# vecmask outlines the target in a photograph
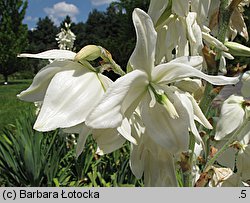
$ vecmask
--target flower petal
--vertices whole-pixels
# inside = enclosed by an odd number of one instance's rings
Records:
[[[147,158],[145,159],[144,174],[144,178],[145,186],[148,187],[177,187],[177,183],[174,164],[173,156],[169,153],[167,151],[163,151],[166,153],[159,152],[158,156],[155,156],[155,154],[146,153],[145,155]]]
[[[104,94],[104,90],[101,83],[98,78],[96,73],[87,71],[83,68],[80,69],[64,71],[56,74],[51,81],[46,93],[41,110],[34,126],[35,129],[41,131],[48,131],[53,130],[57,128],[65,128],[74,126],[80,123],[84,122],[87,116],[93,108],[99,101]]]
[[[50,50],[46,51],[36,54],[32,54],[24,53],[17,56],[20,57],[27,57],[31,58],[48,59],[64,59],[73,60],[76,54],[76,53],[73,52],[68,50],[61,50],[53,49],[55,50]]]
[[[87,127],[87,126],[83,124],[82,126],[81,124],[81,130],[79,134],[79,137],[77,141],[76,154],[76,158],[78,158],[82,152],[85,146],[85,145],[87,138],[91,133],[91,129]]]
[[[250,97],[250,71],[247,71],[243,74],[242,79],[242,85],[241,92],[244,97]]]
[[[138,179],[142,178],[142,177],[144,170],[145,152],[144,147],[142,142],[141,142],[137,145],[135,145],[131,144],[131,150],[129,164],[130,162],[130,167],[132,172],[135,176]]]
[[[162,105],[158,103],[152,108],[149,107],[150,99],[149,93],[145,96],[141,104],[141,115],[147,131],[152,140],[173,154],[184,151],[188,149],[189,131],[188,133],[189,123],[189,118],[188,114],[186,110],[182,105],[178,98],[170,89],[166,94],[168,98],[174,105],[177,112],[180,118],[173,119]]]
[[[143,71],[135,70],[118,79],[110,86],[105,94],[99,103],[94,109],[91,113],[86,120],[86,124],[91,127],[100,129],[111,128],[116,128],[120,126],[125,115],[129,110],[128,118],[138,105],[141,99],[145,92],[148,83],[147,76]]]
[[[193,104],[192,103],[186,94],[180,93],[176,91],[175,93],[179,100],[182,104],[183,106],[186,110],[188,114],[189,118],[189,126],[191,131],[194,135],[199,145],[201,142],[204,146],[201,136],[200,138],[200,135],[195,124]]]
[[[144,71],[146,71],[149,76],[151,75],[151,70],[154,66],[155,49],[157,34],[154,28],[154,26],[150,16],[143,11],[137,8],[136,8],[133,13],[133,20],[136,31],[137,39],[136,45],[135,49],[130,58],[129,62],[133,69],[138,69]]]
[[[120,135],[116,129],[94,129],[93,132],[93,137],[95,140],[98,146],[97,154],[102,155],[109,153],[110,153],[122,147],[126,140]]]
[[[118,132],[126,139],[132,143],[136,145],[137,143],[136,139],[131,136],[131,127],[129,122],[127,118],[125,118],[124,120],[123,118],[122,124],[121,126],[117,128]]]
[[[140,109],[136,109],[136,112],[134,112],[130,119],[131,123],[131,132],[133,136],[136,140],[137,145],[131,144],[130,159],[129,161],[131,170],[134,175],[135,175],[137,179],[140,179],[142,177],[144,170],[144,161],[146,157],[145,156],[145,146],[142,137],[145,131],[145,128],[143,123],[140,117],[139,110]]]
[[[156,24],[158,20],[164,12],[167,7],[167,6],[169,2],[169,0],[151,0],[150,3],[148,11],[148,13],[151,17],[153,22],[155,23],[153,24]]]
[[[196,12],[199,17],[200,23],[202,23],[206,21],[207,19],[210,6],[211,0],[192,0],[191,3],[191,11],[192,11]]]
[[[32,102],[41,101],[43,101],[45,94],[50,83],[53,77],[58,73],[62,71],[71,70],[76,70],[83,69],[83,67],[78,63],[70,61],[55,61],[40,70],[34,78],[32,83],[30,87],[26,90],[17,95],[19,99]],[[87,69],[84,70],[87,71]]]
[[[156,83],[170,83],[179,80],[183,78],[192,77],[196,77],[201,78],[215,85],[221,85],[236,84],[239,80],[239,78],[237,77],[214,76],[205,74],[202,72],[188,65],[180,63],[165,63],[167,64],[162,64],[157,66],[153,69],[152,76],[152,80]]]
[[[202,35],[203,39],[213,46],[214,46],[220,50],[222,51],[226,51],[227,53],[228,49],[221,41],[220,41],[214,37],[212,36],[208,33],[202,32]]]
[[[194,116],[195,120],[199,122],[201,124],[208,129],[213,129],[213,127],[209,122],[201,110],[199,106],[195,100],[190,94],[189,96],[188,96],[190,100],[192,103],[193,108],[194,112]]]
[[[188,65],[193,67],[197,69],[197,70],[201,70],[202,69],[203,57],[199,56],[182,56],[170,61],[169,63],[180,63]]]
[[[182,16],[183,17],[187,16],[187,15],[189,11],[189,0],[175,0],[173,1],[172,2],[172,12],[178,15],[178,16]]]
[[[167,150],[157,144],[149,137],[146,131],[145,133],[138,135],[140,134],[134,135],[138,141],[138,145],[131,145],[130,166],[133,173],[139,180],[142,176],[144,172],[144,178],[145,186],[166,186],[168,187],[173,186],[177,186],[177,181],[176,181],[173,157]],[[141,124],[135,122],[133,127],[137,128],[136,126]]]
[[[221,114],[218,122],[216,128],[215,140],[220,140],[223,138],[227,135],[231,133],[242,124],[244,118],[245,112],[240,103],[244,101],[242,97],[231,95],[223,104],[221,110]]]

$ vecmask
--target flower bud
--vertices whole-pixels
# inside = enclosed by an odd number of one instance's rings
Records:
[[[243,56],[250,57],[250,48],[241,44],[234,42],[227,42],[226,41],[225,46],[228,47],[230,53],[235,56]]]
[[[99,46],[93,45],[88,45],[84,47],[76,54],[76,55],[74,59],[76,61],[81,61],[83,60],[92,61],[96,59],[101,56],[101,48]]]

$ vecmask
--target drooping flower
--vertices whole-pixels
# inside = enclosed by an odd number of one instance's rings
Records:
[[[215,140],[221,140],[227,136],[228,135],[232,133],[237,129],[242,127],[243,122],[247,119],[247,112],[249,107],[244,106],[244,102],[245,102],[244,98],[240,96],[231,95],[227,100],[225,100],[223,104],[221,109],[221,113],[216,128]],[[244,135],[242,136],[238,136],[240,137],[244,137]],[[250,126],[250,121],[249,124]]]
[[[168,150],[162,147],[153,141],[147,133],[147,131],[142,121],[141,120],[138,108],[132,115],[130,120],[131,128],[131,132],[133,136],[137,141],[137,145],[131,144],[130,162],[130,166],[131,170],[138,180],[144,176],[144,186],[162,186],[173,187],[177,186],[177,182],[175,173],[174,158],[173,154],[169,153]]]
[[[86,125],[95,128],[115,128],[120,126],[124,118],[129,118],[137,106],[140,106],[142,120],[147,130],[148,134],[152,140],[173,154],[187,150],[188,146],[189,129],[194,133],[197,139],[201,141],[199,134],[195,126],[194,119],[211,129],[211,126],[190,94],[180,91],[177,87],[170,85],[174,82],[187,77],[197,77],[202,78],[214,84],[230,84],[238,82],[238,78],[229,78],[221,76],[209,76],[194,68],[190,65],[197,66],[203,62],[201,57],[183,57],[154,67],[156,39],[157,37],[152,20],[145,12],[139,9],[135,9],[133,13],[133,21],[136,29],[137,37],[137,41],[135,49],[130,59],[129,63],[133,70],[113,83],[109,88],[102,99],[90,114],[86,121]]]
[[[250,125],[249,114],[250,110],[249,105],[244,99],[243,97],[239,96],[231,95],[228,99],[224,101],[221,110],[221,114],[218,122],[216,127],[215,142],[215,146],[220,149],[236,132],[235,140],[233,140],[230,146],[217,160],[220,164],[229,168],[233,170],[237,167],[237,176],[242,177],[239,179],[246,181],[250,178],[249,173],[247,167],[250,164],[249,159],[249,152],[250,130]]]
[[[38,72],[29,88],[18,95],[19,99],[31,102],[43,102],[33,129],[40,131],[50,131],[58,128],[62,128],[69,133],[79,133],[79,138],[77,148],[78,156],[81,152],[88,135],[92,133],[102,153],[108,153],[122,146],[125,140],[116,129],[94,130],[89,128],[84,125],[85,120],[94,107],[102,97],[112,82],[109,78],[100,73],[91,66],[87,61],[81,60],[81,63],[74,59],[80,57],[73,52],[65,50],[52,50],[36,54],[21,54],[20,57],[30,57],[48,59],[57,59],[45,67]],[[86,56],[90,57],[89,52]],[[88,47],[84,50],[88,51]],[[82,51],[79,55],[83,55]]]

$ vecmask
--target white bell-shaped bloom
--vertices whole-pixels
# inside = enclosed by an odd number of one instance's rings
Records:
[[[133,13],[133,21],[136,29],[137,37],[137,41],[135,49],[129,61],[133,71],[120,78],[111,85],[102,99],[94,109],[86,120],[86,124],[93,128],[115,128],[121,125],[124,118],[129,118],[137,106],[140,105],[142,119],[152,140],[164,148],[168,149],[169,153],[176,153],[187,150],[188,146],[189,128],[195,135],[198,141],[202,141],[195,126],[194,118],[208,128],[212,127],[206,119],[199,108],[193,97],[186,93],[182,92],[177,88],[171,85],[174,82],[187,77],[197,77],[202,78],[216,85],[237,83],[239,78],[230,78],[222,76],[213,76],[207,75],[191,66],[199,66],[202,62],[201,57],[186,57],[175,60],[169,63],[165,63],[154,67],[156,39],[157,35],[154,29],[153,23],[150,17],[143,11],[139,9],[135,9]]]
[[[221,165],[231,168],[233,170],[237,167],[237,173],[241,178],[243,180],[247,180],[250,178],[248,170],[248,165],[250,164],[249,159],[249,150],[250,132],[250,128],[249,113],[250,109],[246,102],[244,101],[243,97],[239,96],[231,95],[228,99],[224,101],[221,110],[221,114],[218,121],[216,128],[215,141],[214,146],[219,149],[237,132],[236,138],[232,142],[230,146],[217,160]],[[236,165],[234,164],[236,159]]]
[[[33,102],[43,102],[33,129],[40,131],[50,131],[58,128],[62,128],[69,133],[79,133],[79,138],[77,148],[77,156],[81,153],[88,135],[92,134],[98,145],[99,149],[99,154],[109,153],[121,147],[125,140],[116,129],[111,129],[97,130],[86,127],[84,123],[87,117],[95,105],[100,101],[106,90],[112,83],[110,79],[102,74],[94,71],[94,70],[74,60],[76,55],[74,52],[63,50],[52,50],[37,54],[21,54],[20,57],[30,57],[48,59],[57,59],[45,67],[38,72],[29,88],[18,95],[18,97],[22,100]],[[127,128],[123,124],[121,128]]]
[[[243,107],[243,103],[244,101],[243,97],[239,96],[232,95],[226,100],[225,100],[223,104],[221,109],[221,113],[216,128],[215,140],[219,140],[223,139],[226,135],[228,135],[233,132],[238,128],[240,128],[245,118],[245,111]]]
[[[162,1],[151,0],[148,13],[151,17],[158,34],[156,50],[156,56],[155,60],[156,64],[161,64],[162,60],[167,62],[171,60],[175,57],[195,55],[202,55],[201,51],[203,46],[202,39],[202,35],[200,27],[196,21],[198,15],[194,12],[189,12],[190,3],[189,0]],[[175,56],[171,55],[173,50],[175,50]]]
[[[174,161],[173,155],[164,148],[157,144],[147,135],[147,130],[145,129],[137,110],[131,117],[130,123],[131,123],[132,132],[131,132],[137,141],[137,145],[131,144],[130,166],[133,173],[138,179],[144,177],[144,185],[153,187],[154,186],[161,187],[159,186],[176,187],[177,183],[175,172]]]
[[[18,95],[18,97],[22,100],[33,102],[44,101],[35,124],[34,129],[41,131],[49,131],[58,128],[65,128],[77,125],[78,124],[84,122],[87,116],[104,94],[105,90],[112,82],[109,78],[99,73],[94,72],[84,67],[78,62],[67,60],[62,61],[55,61],[45,67],[38,72],[29,88]]]

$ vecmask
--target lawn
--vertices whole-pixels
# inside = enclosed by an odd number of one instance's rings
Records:
[[[0,131],[6,126],[9,124],[15,124],[15,120],[22,114],[22,112],[30,108],[34,108],[34,104],[22,101],[19,100],[16,95],[22,91],[23,90],[24,90],[31,84],[32,80],[11,80],[8,85],[3,85],[3,81],[0,81]]]

